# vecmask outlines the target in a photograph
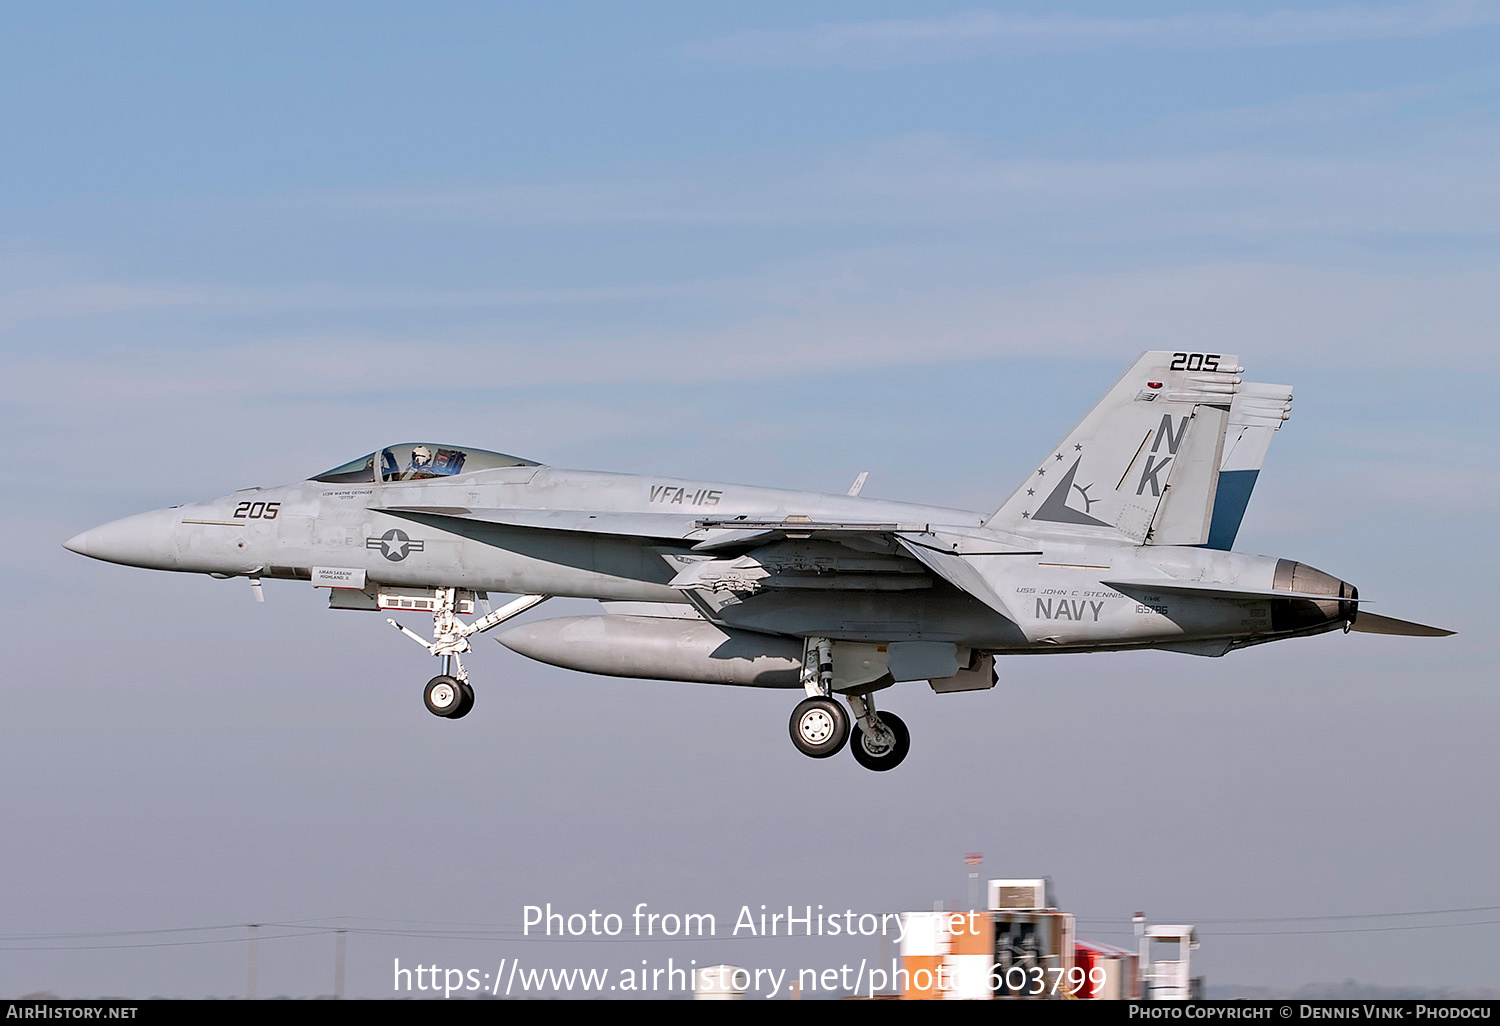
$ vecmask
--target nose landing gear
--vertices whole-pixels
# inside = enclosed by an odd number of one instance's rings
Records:
[[[387,623],[442,660],[441,673],[429,681],[424,690],[424,703],[431,714],[456,720],[466,715],[474,706],[474,692],[460,658],[461,654],[470,651],[469,637],[488,630],[533,607],[549,597],[544,595],[523,596],[469,624],[460,620],[455,612],[457,588],[435,588],[433,606],[434,638],[430,643],[389,617]]]

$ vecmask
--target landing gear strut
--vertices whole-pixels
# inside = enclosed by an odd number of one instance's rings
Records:
[[[463,718],[473,707],[475,695],[459,656],[472,650],[468,639],[473,635],[486,631],[535,606],[550,596],[542,595],[523,596],[469,624],[460,620],[455,611],[457,588],[435,588],[433,641],[428,641],[388,617],[388,623],[441,660],[441,673],[429,681],[424,690],[424,704],[436,716],[453,719]]]
[[[807,696],[794,708],[789,725],[791,739],[800,752],[812,758],[827,758],[839,752],[848,740],[850,729],[849,716],[832,696],[833,662],[831,643],[825,639],[809,638],[805,641],[802,682]]]

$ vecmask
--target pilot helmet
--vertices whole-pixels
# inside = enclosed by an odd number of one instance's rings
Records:
[[[427,466],[431,461],[432,455],[430,449],[424,445],[418,445],[413,448],[412,453],[412,464],[419,466]]]

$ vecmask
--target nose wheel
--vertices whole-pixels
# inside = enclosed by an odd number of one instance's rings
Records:
[[[474,706],[474,693],[472,687],[466,682],[449,675],[439,675],[430,680],[424,690],[424,703],[430,712],[440,717],[454,719],[463,718]]]

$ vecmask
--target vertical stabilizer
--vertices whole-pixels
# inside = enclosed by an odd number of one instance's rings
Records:
[[[992,527],[1027,533],[1059,533],[1102,538],[1123,536],[1141,544],[1162,537],[1162,544],[1201,544],[1208,539],[1229,411],[1241,381],[1238,357],[1230,354],[1153,351],[1144,353],[1066,436],[1052,448],[987,523]]]
[[[1208,541],[1220,474],[1219,470],[1230,411],[1228,407],[1214,404],[1198,404],[1193,406],[1182,440],[1172,462],[1166,484],[1146,538],[1147,544],[1168,545],[1199,545]]]
[[[1238,532],[1273,435],[1290,416],[1293,388],[1288,385],[1247,382],[1242,384],[1231,405],[1207,547],[1225,550],[1231,549]]]

